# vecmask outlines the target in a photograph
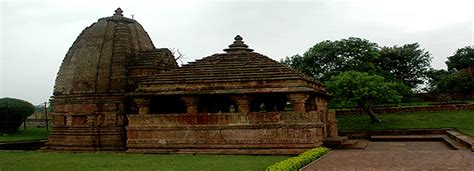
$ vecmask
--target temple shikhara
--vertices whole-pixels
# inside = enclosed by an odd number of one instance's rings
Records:
[[[123,16],[120,7],[113,16],[102,18],[87,28],[80,34],[67,53],[57,75],[52,101],[54,116],[54,128],[44,149],[49,150],[110,150],[143,153],[196,153],[219,154],[296,154],[321,145],[326,141],[338,141],[337,127],[334,113],[327,110],[328,95],[323,86],[315,80],[272,59],[254,51],[245,44],[242,37],[237,35],[223,51],[179,67],[172,53],[167,48],[156,48],[147,33],[137,21]]]

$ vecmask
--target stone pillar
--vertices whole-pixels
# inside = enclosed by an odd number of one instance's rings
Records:
[[[188,96],[186,97],[181,97],[182,101],[186,104],[187,109],[187,113],[190,114],[197,114],[198,112],[198,105],[199,101],[197,97]]]
[[[336,117],[336,113],[333,109],[333,111],[328,111],[327,113],[328,118],[327,122],[328,126],[327,125],[328,136],[331,137],[338,137],[338,130]]]
[[[139,109],[139,110],[138,114],[143,115],[149,114],[149,112],[150,100],[146,98],[135,98],[134,100],[137,105],[137,106]]]
[[[296,94],[289,94],[288,97],[291,102],[292,102],[293,106],[293,111],[298,112],[306,112],[305,103],[309,96],[308,94],[298,93],[294,93]]]
[[[233,98],[235,101],[238,107],[238,112],[241,113],[248,113],[250,109],[250,105],[249,107],[250,101],[250,97],[246,96],[247,95],[243,95],[241,96],[233,96]]]
[[[327,98],[322,97],[318,96],[316,98],[316,102],[317,110],[319,111],[323,110],[327,110]]]
[[[321,121],[325,123],[327,120],[327,99],[319,96],[317,97],[316,98],[316,106],[318,114],[318,115],[321,119]]]
[[[72,126],[73,124],[73,116],[71,115],[66,115],[66,126]]]
[[[94,127],[92,126],[97,126],[97,121],[96,123],[97,119],[97,115],[92,114],[88,114],[90,115],[87,115],[87,125]]]
[[[332,120],[331,116],[332,115],[328,113],[327,104],[327,98],[319,96],[316,97],[316,102],[318,117],[320,117],[321,122],[325,123],[324,124],[324,128],[323,129],[325,136],[332,136],[328,134],[334,134],[334,126],[336,130],[335,134],[336,133],[337,135],[337,125],[335,116],[335,112]]]

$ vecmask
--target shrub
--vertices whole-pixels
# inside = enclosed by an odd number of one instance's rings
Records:
[[[330,151],[330,149],[323,147],[319,147],[307,151],[303,153],[296,157],[289,158],[289,159],[278,162],[271,166],[267,167],[266,171],[296,171],[301,168],[305,166],[315,160],[326,154]]]
[[[30,103],[26,101],[18,99],[10,98],[1,98],[0,101],[0,132],[6,133],[9,132],[16,132],[19,126],[21,125],[22,121],[32,114],[33,114],[35,109],[33,105]]]

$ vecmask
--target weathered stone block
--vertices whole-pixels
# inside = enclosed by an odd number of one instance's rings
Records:
[[[53,115],[53,125],[58,126],[65,126],[66,124],[66,117],[63,115]]]

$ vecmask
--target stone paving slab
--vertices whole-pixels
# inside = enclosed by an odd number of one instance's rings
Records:
[[[347,170],[356,171],[393,170],[401,170],[405,171],[412,170],[457,170],[474,171],[474,153],[464,150],[451,150],[445,145],[439,143],[441,142],[370,142],[366,149],[362,150],[334,150],[327,156],[315,162],[314,162],[304,169],[304,171],[333,171]]]
[[[440,141],[431,141],[427,142],[421,141],[423,142],[415,141],[410,142],[398,141],[389,141],[387,142],[368,142],[368,143],[367,147],[363,150],[368,151],[420,151],[442,151],[451,150],[444,142]]]

